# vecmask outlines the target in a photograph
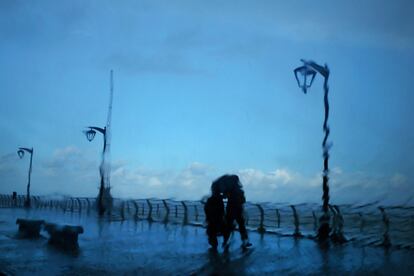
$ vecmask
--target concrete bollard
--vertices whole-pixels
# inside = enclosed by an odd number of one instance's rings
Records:
[[[52,223],[46,223],[44,229],[50,234],[49,243],[60,247],[64,249],[69,249],[71,250],[79,248],[78,241],[78,235],[84,232],[83,228],[82,226],[60,225]]]
[[[20,218],[16,220],[16,224],[20,225],[19,226],[19,230],[18,234],[19,238],[36,238],[40,236],[40,232],[41,228],[45,223],[45,221],[43,220],[38,220],[20,219]]]

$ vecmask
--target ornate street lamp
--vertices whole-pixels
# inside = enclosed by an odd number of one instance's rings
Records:
[[[324,77],[324,102],[325,116],[323,124],[324,138],[322,143],[323,153],[323,197],[322,195],[323,203],[322,208],[323,214],[319,220],[320,224],[318,231],[318,238],[321,240],[326,240],[329,236],[330,231],[329,196],[329,187],[328,183],[329,179],[329,152],[330,146],[327,142],[328,137],[330,132],[330,128],[328,124],[329,112],[328,91],[329,93],[328,80],[330,72],[328,67],[326,64],[323,66],[319,65],[313,61],[308,61],[301,59],[303,65],[294,70],[295,77],[299,86],[305,94],[311,86],[316,75],[318,73]],[[302,81],[300,81],[300,77],[304,77]]]
[[[32,166],[33,148],[28,148],[20,147],[17,152],[17,153],[21,160],[24,156],[25,152],[31,153],[30,154],[30,163],[29,167],[28,176],[27,193],[26,198],[24,205],[27,208],[31,208],[30,193],[31,178]]]
[[[97,131],[103,135],[103,145],[102,158],[101,163],[99,169],[101,179],[100,182],[99,195],[98,193],[97,206],[99,215],[103,215],[106,211],[111,209],[112,205],[112,197],[110,193],[110,167],[108,157],[110,150],[110,137],[111,117],[112,111],[113,89],[113,72],[111,69],[110,76],[110,98],[109,103],[107,123],[105,127],[103,128],[92,126],[87,127],[87,129],[83,131],[88,141],[91,142],[95,138]]]

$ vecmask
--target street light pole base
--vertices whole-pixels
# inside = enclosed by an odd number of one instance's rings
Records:
[[[31,208],[31,203],[29,199],[26,199],[24,203],[24,207],[27,208]]]
[[[112,208],[113,199],[110,193],[110,189],[109,187],[105,188],[102,187],[99,192],[98,198],[97,201],[97,209],[99,216],[103,216],[106,212],[110,212]]]
[[[328,240],[330,236],[330,232],[331,230],[329,224],[330,223],[324,223],[322,224],[321,224],[318,230],[318,234],[317,237],[319,241],[324,241]]]
[[[325,212],[319,219],[320,226],[319,227],[317,237],[319,241],[325,241],[329,239],[331,230],[330,223],[329,225],[330,220],[330,216],[329,212]]]

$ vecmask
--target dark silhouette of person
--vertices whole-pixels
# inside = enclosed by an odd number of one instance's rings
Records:
[[[234,221],[237,222],[242,242],[242,247],[248,247],[252,245],[249,241],[247,231],[245,225],[244,212],[244,208],[243,206],[246,201],[242,185],[237,175],[224,175],[219,178],[213,182],[212,186],[212,190],[220,191],[220,193],[223,193],[223,197],[228,199],[226,209],[225,219],[226,223],[225,224],[226,228],[223,234],[224,239],[223,246],[226,247],[228,246],[228,241],[232,232],[234,231]]]
[[[247,231],[245,226],[244,211],[244,204],[246,200],[242,185],[237,175],[228,175],[225,182],[224,189],[224,197],[228,198],[226,209],[226,223],[228,226],[228,230],[224,234],[224,244],[227,244],[229,238],[231,234],[234,230],[234,221],[237,222],[242,242],[242,247],[248,247],[252,245],[249,241]]]
[[[225,225],[225,213],[223,199],[219,189],[218,189],[212,185],[211,190],[212,194],[207,200],[204,206],[205,215],[206,215],[208,241],[211,246],[213,250],[217,250],[218,242],[217,237],[224,234],[227,228]]]

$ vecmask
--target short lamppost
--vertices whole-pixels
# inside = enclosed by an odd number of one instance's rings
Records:
[[[29,208],[31,207],[30,194],[31,175],[32,169],[32,162],[33,152],[33,148],[28,148],[20,147],[17,152],[17,153],[21,160],[24,156],[25,152],[31,153],[30,154],[30,164],[29,166],[28,177],[27,192],[26,199],[24,203],[24,207]]]
[[[329,196],[329,187],[328,183],[329,179],[329,153],[330,145],[327,141],[330,132],[330,128],[328,124],[329,112],[328,91],[329,93],[328,80],[330,72],[328,67],[326,64],[323,66],[319,65],[313,61],[308,61],[301,59],[303,66],[299,67],[294,70],[295,77],[299,86],[306,95],[307,89],[310,88],[317,73],[321,74],[324,78],[324,103],[325,115],[323,124],[324,138],[322,143],[323,153],[323,197],[322,195],[323,203],[322,207],[323,215],[319,218],[320,224],[318,231],[318,238],[321,240],[326,240],[329,236],[330,231]],[[299,79],[298,74],[300,74],[303,78],[302,83]]]
[[[109,161],[110,145],[110,141],[111,133],[110,135],[111,119],[112,110],[113,90],[113,72],[111,69],[110,76],[110,97],[107,122],[106,127],[102,128],[93,126],[89,126],[84,132],[86,136],[87,140],[91,142],[95,138],[96,132],[100,132],[103,136],[104,143],[103,144],[102,158],[101,163],[99,168],[101,181],[100,181],[99,194],[98,192],[97,205],[98,213],[102,216],[105,212],[111,209],[112,205],[112,197],[110,193],[110,166]]]

